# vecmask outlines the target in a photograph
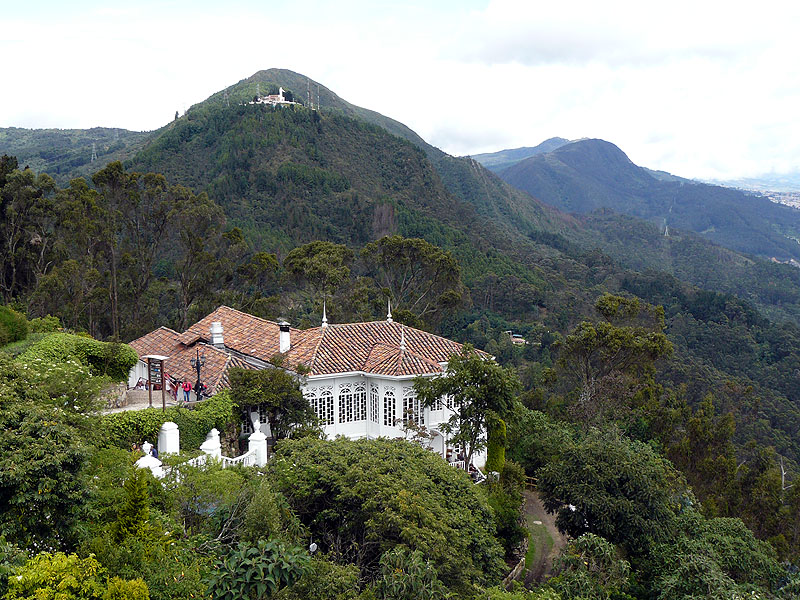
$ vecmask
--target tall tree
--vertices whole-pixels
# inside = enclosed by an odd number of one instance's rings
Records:
[[[465,345],[461,353],[452,355],[448,362],[445,374],[434,378],[416,377],[414,386],[420,400],[426,407],[444,401],[453,414],[443,428],[452,435],[452,443],[465,446],[467,464],[471,463],[474,453],[485,447],[487,438],[487,420],[493,416],[503,418],[511,411],[519,382],[514,372],[499,365],[487,355],[476,352],[470,345]]]
[[[381,285],[387,289],[397,310],[407,310],[421,319],[428,319],[444,309],[454,307],[461,301],[462,289],[459,264],[451,253],[418,238],[404,238],[398,234],[382,238],[365,246],[360,254]]]
[[[52,197],[55,187],[55,181],[46,174],[36,176],[30,169],[5,173],[2,178],[5,182],[0,193],[0,213],[2,220],[0,243],[0,289],[6,302],[33,288],[40,277],[48,271],[52,264],[52,249],[54,242],[55,215]],[[7,161],[3,169],[10,167],[13,162]]]
[[[112,337],[118,340],[120,333],[119,271],[120,265],[120,257],[119,238],[123,225],[123,214],[129,212],[128,207],[136,202],[135,198],[138,193],[137,181],[140,176],[136,173],[126,173],[120,161],[114,161],[93,175],[92,180],[99,190],[103,198],[107,213],[107,222],[108,226],[103,232],[103,240],[108,257],[110,277],[109,282],[109,294],[111,313]]]

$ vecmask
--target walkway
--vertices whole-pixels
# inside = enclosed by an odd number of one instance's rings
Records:
[[[525,522],[530,534],[530,544],[526,562],[527,571],[524,580],[525,586],[529,587],[545,579],[551,575],[554,560],[566,545],[566,537],[559,532],[555,525],[555,515],[547,514],[536,492],[526,490],[524,494],[525,498],[524,512]]]

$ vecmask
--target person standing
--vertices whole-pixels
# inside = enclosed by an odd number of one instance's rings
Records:
[[[187,380],[183,383],[182,387],[184,394],[184,401],[188,403],[190,399],[190,393],[192,389],[192,384]]]

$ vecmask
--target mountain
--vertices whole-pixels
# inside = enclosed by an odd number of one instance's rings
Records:
[[[534,147],[523,147],[514,149],[502,150],[497,152],[472,155],[472,158],[480,163],[489,170],[497,172],[532,156],[553,151],[571,141],[557,136],[546,140],[540,144]]]
[[[601,209],[609,209],[656,223],[667,233],[676,228],[695,232],[712,241],[740,252],[784,261],[800,258],[800,211],[773,203],[766,198],[737,190],[688,181],[657,178],[649,171],[636,165],[615,145],[602,140],[591,139],[571,142],[551,152],[530,157],[503,170],[498,174],[507,182],[548,204],[567,212],[588,213]]]
[[[97,127],[90,129],[44,129],[0,128],[0,154],[16,156],[21,166],[28,166],[38,172],[46,172],[62,185],[75,177],[88,176],[109,162],[117,160],[125,160],[133,156],[151,136],[152,132],[139,132],[116,128]]]
[[[564,334],[593,311],[594,300],[603,292],[630,293],[667,307],[668,333],[678,349],[669,369],[670,381],[691,383],[687,398],[694,403],[712,390],[724,397],[727,381],[755,389],[760,406],[769,406],[773,428],[756,433],[800,458],[800,445],[790,433],[800,418],[793,407],[797,384],[794,366],[800,345],[796,324],[775,324],[763,317],[800,320],[800,282],[791,277],[800,271],[750,258],[676,228],[666,239],[657,225],[610,211],[572,217],[509,185],[474,159],[452,157],[426,143],[409,128],[378,113],[351,105],[323,86],[289,70],[260,71],[191,107],[185,115],[149,135],[138,152],[125,162],[129,170],[164,173],[168,181],[204,191],[224,209],[228,225],[240,227],[250,250],[275,252],[281,258],[298,245],[322,238],[357,248],[388,233],[421,238],[451,251],[461,264],[467,306],[437,326],[442,334],[483,347],[506,329],[520,330],[535,339]],[[273,107],[249,103],[256,94],[276,91],[279,86],[304,103],[313,102],[318,111],[299,105]],[[617,168],[629,170],[634,183],[657,180],[610,150],[605,165],[616,157]],[[169,264],[159,264],[159,286],[169,286]],[[553,156],[581,142],[575,142],[518,163]],[[756,420],[738,433],[743,441],[756,430]],[[167,296],[148,301],[155,306],[170,304]],[[549,349],[539,359],[549,365]]]

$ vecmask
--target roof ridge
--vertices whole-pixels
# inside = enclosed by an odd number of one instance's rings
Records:
[[[250,318],[254,319],[270,324],[278,326],[280,324],[276,321],[274,321],[260,317],[256,315],[239,310],[223,304],[224,305],[220,305],[210,313],[197,321],[191,326],[195,325],[204,319],[210,316],[219,310],[223,308],[232,311]],[[307,331],[297,328],[291,328],[297,331]]]

